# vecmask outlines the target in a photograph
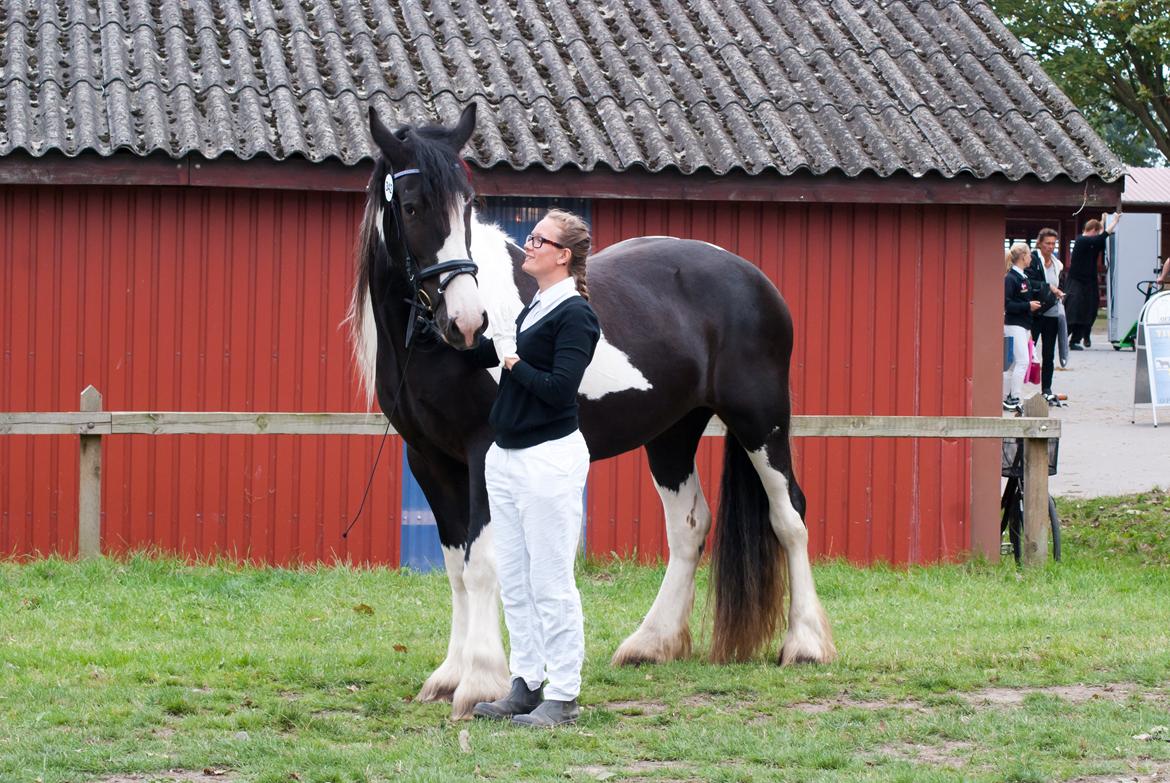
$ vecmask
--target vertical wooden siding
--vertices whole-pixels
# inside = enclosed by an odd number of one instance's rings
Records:
[[[348,296],[351,248],[362,205],[358,195],[147,188],[24,188],[0,191],[0,270],[4,307],[0,314],[0,410],[71,410],[86,383],[102,389],[109,409],[248,410],[351,410],[359,407],[341,322]],[[767,205],[594,201],[594,227],[599,248],[625,237],[661,233],[720,243],[759,264],[787,296],[798,326],[792,390],[796,413],[993,414],[998,410],[999,260],[1003,210],[978,208]],[[195,556],[220,553],[277,563],[339,558],[396,564],[399,560],[400,444],[392,437],[378,469],[371,505],[347,545],[339,533],[358,503],[377,444],[374,438],[184,437],[109,438],[103,485],[107,552],[150,545]],[[808,495],[813,552],[865,561],[921,562],[950,557],[971,547],[973,514],[997,488],[996,450],[954,441],[800,439],[795,444],[800,479]],[[74,438],[0,438],[0,554],[71,553],[76,549],[76,442]],[[589,551],[596,553],[636,551],[647,559],[666,555],[661,508],[640,452],[593,466],[589,494]],[[711,505],[716,504],[722,443],[706,438],[698,456],[702,482]]]
[[[353,241],[362,211],[360,195],[202,189],[9,187],[0,192],[0,270],[4,307],[0,315],[0,410],[76,410],[81,389],[91,383],[102,391],[107,410],[361,410],[341,321],[348,301]],[[400,448],[395,437],[384,452],[365,515],[347,542],[339,535],[358,504],[378,444],[375,438],[176,436],[107,438],[103,480],[103,550],[111,552],[150,546],[198,557],[220,554],[275,563],[341,559],[397,564]],[[76,551],[77,450],[75,437],[8,437],[0,439],[0,555]]]
[[[636,235],[668,235],[710,240],[754,262],[776,283],[791,308],[797,329],[791,381],[795,414],[996,415],[995,384],[983,379],[980,400],[973,393],[974,369],[999,376],[992,364],[977,362],[973,346],[987,344],[987,352],[996,352],[1000,335],[996,283],[1003,275],[996,259],[1002,245],[1002,210],[966,207],[736,204],[697,202],[594,201],[594,232],[599,248]],[[996,474],[973,464],[973,454],[994,460],[989,451],[958,440],[926,439],[873,440],[804,438],[794,441],[798,476],[808,497],[808,522],[813,554],[855,561],[926,562],[954,557],[972,548],[972,508],[988,513],[976,496],[997,492]],[[589,492],[589,551],[600,554],[637,552],[643,560],[666,556],[661,510],[642,451],[594,465]],[[722,453],[720,445],[707,438],[697,460],[707,497],[715,506]]]

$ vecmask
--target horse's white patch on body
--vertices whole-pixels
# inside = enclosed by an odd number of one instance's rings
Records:
[[[599,399],[608,394],[629,390],[648,390],[653,387],[641,371],[630,361],[628,355],[606,340],[603,333],[596,347],[594,356],[584,374],[579,390],[579,394],[593,400]]]
[[[653,605],[635,633],[625,640],[613,656],[613,665],[633,664],[645,661],[664,662],[689,655],[691,648],[689,625],[695,590],[695,574],[700,558],[700,551],[711,525],[711,515],[698,478],[696,469],[675,491],[654,483],[664,506],[669,554],[666,573]]]
[[[836,658],[836,652],[826,616],[816,591],[808,555],[808,534],[804,523],[789,497],[789,483],[784,474],[770,465],[766,453],[766,447],[749,453],[749,457],[759,476],[769,499],[771,525],[786,555],[790,584],[789,624],[782,643],[781,662],[804,661],[829,662]]]
[[[489,322],[485,335],[490,338],[501,333],[515,337],[515,320],[523,306],[515,281],[512,261],[508,249],[509,237],[496,225],[480,222],[477,214],[472,215],[472,257],[479,267],[478,278],[480,292]]]

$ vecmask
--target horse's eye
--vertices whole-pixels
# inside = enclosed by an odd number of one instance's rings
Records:
[[[406,204],[404,207],[404,211],[407,216],[413,217],[417,214],[417,210],[413,204]]]

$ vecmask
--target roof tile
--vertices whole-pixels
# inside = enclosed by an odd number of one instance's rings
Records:
[[[468,157],[483,166],[629,169],[729,172],[893,173],[1023,177],[1118,178],[1123,170],[1119,161],[983,2],[976,0],[503,0],[253,0],[13,0],[0,6],[0,151],[152,154],[327,159],[356,162],[372,154],[364,120],[370,104],[391,124],[453,119],[469,100],[480,104],[480,120]]]

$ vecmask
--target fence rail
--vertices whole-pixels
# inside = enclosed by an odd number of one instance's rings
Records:
[[[79,555],[85,557],[100,554],[100,511],[101,439],[106,436],[200,434],[233,435],[370,435],[396,434],[381,413],[207,412],[125,412],[101,410],[101,394],[91,386],[82,392],[80,412],[0,412],[0,435],[80,435]],[[1047,556],[1048,449],[1046,441],[1061,437],[1060,419],[1048,418],[1048,404],[1039,395],[1026,401],[1023,418],[820,415],[793,416],[791,435],[797,437],[928,438],[1024,438],[1025,507],[1024,558],[1027,563],[1043,562]],[[704,435],[717,436],[725,434],[724,424],[713,418]]]

